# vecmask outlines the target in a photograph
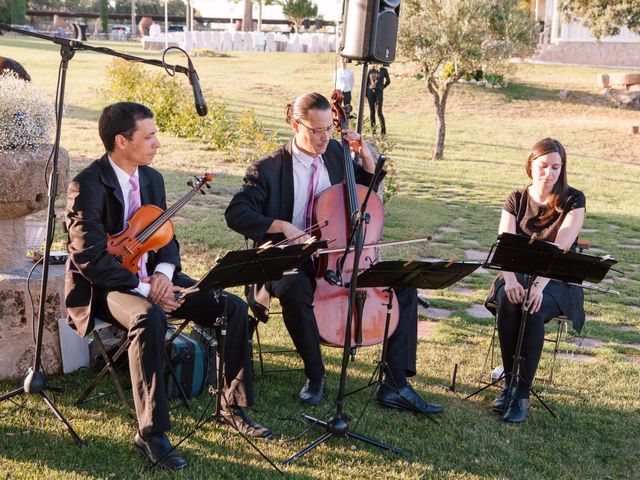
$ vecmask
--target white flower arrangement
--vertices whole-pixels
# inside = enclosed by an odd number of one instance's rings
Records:
[[[51,131],[54,125],[55,114],[53,102],[47,100],[43,93],[29,82],[20,79],[14,72],[6,71],[0,74],[0,150],[34,149],[40,145],[49,141]]]

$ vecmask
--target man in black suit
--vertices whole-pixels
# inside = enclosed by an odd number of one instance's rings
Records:
[[[142,259],[137,276],[121,266],[107,251],[107,236],[120,232],[137,207],[148,204],[167,210],[163,176],[150,166],[159,147],[153,115],[147,107],[135,103],[123,102],[107,106],[99,119],[99,133],[107,153],[79,173],[69,185],[66,215],[70,254],[65,283],[66,305],[70,322],[82,337],[93,330],[93,315],[127,330],[131,342],[128,352],[132,388],[138,422],[134,445],[153,462],[172,470],[183,470],[188,464],[176,451],[172,451],[166,433],[170,428],[168,408],[163,377],[164,367],[163,346],[167,328],[166,314],[194,321],[205,326],[212,326],[225,311],[225,300],[219,300],[209,291],[195,293],[177,301],[175,294],[196,282],[181,272],[179,246],[175,237],[164,247]],[[228,323],[225,360],[225,409],[219,421],[227,425],[233,425],[247,435],[268,438],[272,432],[250,420],[245,408],[253,403],[252,372],[249,354],[247,308],[245,302],[230,294],[225,294]]]
[[[297,236],[297,242],[304,242],[310,237],[304,233],[309,224],[309,200],[331,185],[341,183],[344,178],[343,154],[341,145],[332,139],[333,125],[332,114],[328,100],[317,92],[298,95],[293,103],[287,106],[286,121],[293,128],[294,138],[278,150],[258,161],[247,170],[242,189],[232,199],[224,215],[229,227],[258,243]],[[310,261],[298,269],[298,273],[264,285],[267,292],[280,300],[285,324],[296,348],[302,359],[307,380],[299,395],[301,402],[316,405],[323,399],[325,387],[325,371],[320,350],[320,340],[313,308],[315,285],[313,266]],[[385,385],[378,391],[377,401],[384,406],[427,413],[440,413],[444,408],[425,402],[407,382],[407,378],[416,374],[417,314],[416,289],[402,289],[395,292],[401,310],[398,325],[389,341],[388,362],[391,374],[386,376]],[[362,165],[354,163],[356,183],[367,185],[371,182],[375,166],[375,160],[359,134],[349,131],[347,135],[351,149],[360,155]]]

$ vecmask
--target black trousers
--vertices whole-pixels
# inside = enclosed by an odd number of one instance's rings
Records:
[[[352,98],[352,92],[350,91],[344,91],[343,94],[344,95],[343,102],[344,107],[351,106]]]
[[[386,134],[386,128],[385,121],[383,113],[383,90],[377,90],[366,89],[366,96],[368,101],[370,113],[370,117],[371,125],[372,129],[375,129],[376,123],[376,110],[380,121],[381,130],[381,134]]]
[[[315,283],[312,265],[307,262],[296,274],[288,275],[277,281],[267,283],[265,286],[268,292],[280,300],[284,322],[298,353],[302,358],[306,377],[313,380],[320,379],[325,373],[320,347],[320,339],[313,309]],[[395,289],[395,294],[399,304],[399,319],[397,328],[389,338],[387,360],[390,369],[401,383],[404,377],[414,376],[416,372],[417,326],[417,292],[415,288]]]
[[[94,314],[106,321],[119,324],[128,331],[128,337],[131,342],[128,353],[132,389],[139,429],[144,436],[164,433],[170,429],[169,413],[164,384],[165,361],[163,352],[165,335],[167,328],[166,314],[160,307],[142,296],[130,291],[106,291],[94,307]],[[211,327],[224,312],[226,299],[227,331],[225,342],[225,394],[228,404],[243,407],[253,405],[252,370],[250,356],[247,308],[246,303],[234,295],[227,293],[218,302],[212,292],[206,291],[187,296],[183,305],[170,314],[175,318],[191,320],[202,326]],[[182,274],[176,274],[174,284],[184,287],[192,286],[196,281]]]
[[[543,293],[543,301],[539,310],[535,314],[529,313],[527,317],[521,353],[523,359],[520,365],[520,378],[518,384],[518,389],[521,394],[526,395],[534,379],[544,343],[544,325],[553,318],[563,313],[554,297]],[[511,375],[520,327],[522,311],[522,304],[513,304],[507,299],[504,287],[500,287],[497,293],[498,306],[497,313],[497,324],[503,365],[506,378],[509,379]]]

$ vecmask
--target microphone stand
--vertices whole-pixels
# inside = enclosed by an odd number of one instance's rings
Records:
[[[348,285],[349,291],[348,313],[346,321],[338,396],[335,401],[336,409],[334,416],[327,421],[324,421],[303,413],[303,418],[315,424],[325,427],[326,432],[301,450],[281,463],[288,465],[333,437],[348,437],[400,455],[408,455],[405,451],[369,437],[350,431],[348,423],[351,417],[344,412],[344,404],[348,362],[351,355],[351,333],[354,307],[356,303],[357,287],[357,278],[359,270],[359,262],[363,250],[365,238],[363,224],[367,222],[369,217],[366,213],[366,207],[367,201],[382,170],[382,165],[385,159],[381,156],[364,200],[360,207],[353,215],[351,226],[351,234],[341,260],[342,265],[353,244],[353,269],[351,279]]]
[[[43,260],[36,340],[36,347],[33,364],[24,375],[23,386],[0,396],[0,402],[7,400],[24,393],[40,395],[59,421],[64,424],[77,446],[84,446],[85,442],[80,438],[58,409],[47,391],[61,391],[60,388],[49,385],[47,377],[42,368],[42,356],[48,274],[55,222],[55,200],[57,191],[59,175],[59,167],[58,163],[62,121],[64,109],[64,100],[66,77],[69,62],[77,50],[89,50],[110,55],[132,61],[156,66],[169,67],[190,77],[190,69],[177,65],[168,65],[157,60],[151,60],[117,52],[108,48],[87,46],[82,42],[59,37],[53,37],[25,30],[0,23],[0,30],[17,33],[50,41],[61,46],[60,50],[61,60],[58,87],[58,103],[56,107],[56,130],[53,151],[52,168],[49,182],[45,245]]]

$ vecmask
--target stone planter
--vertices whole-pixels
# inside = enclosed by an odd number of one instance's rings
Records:
[[[36,270],[30,282],[30,288],[33,295],[34,312],[27,292],[26,283],[28,272],[33,263],[26,258],[26,215],[48,208],[48,191],[45,183],[45,167],[51,151],[52,145],[44,145],[34,150],[0,151],[0,353],[0,379],[20,379],[32,363],[35,351],[33,339],[36,333],[30,318],[38,318],[39,295],[41,286],[41,269]],[[58,320],[65,317],[64,299],[64,266],[53,266],[49,269],[43,344],[43,367],[49,374],[61,371],[61,361],[58,324]],[[69,155],[61,148],[59,156],[59,166],[58,195],[67,190]],[[49,180],[49,171],[46,176]]]
[[[17,268],[24,262],[26,253],[25,242],[25,227],[27,215],[47,208],[48,196],[45,178],[49,179],[50,170],[45,174],[45,167],[52,149],[52,145],[43,145],[34,150],[16,150],[0,151],[0,272]],[[59,176],[57,194],[63,193],[67,188],[69,159],[67,153],[64,149],[60,149],[59,158]]]

